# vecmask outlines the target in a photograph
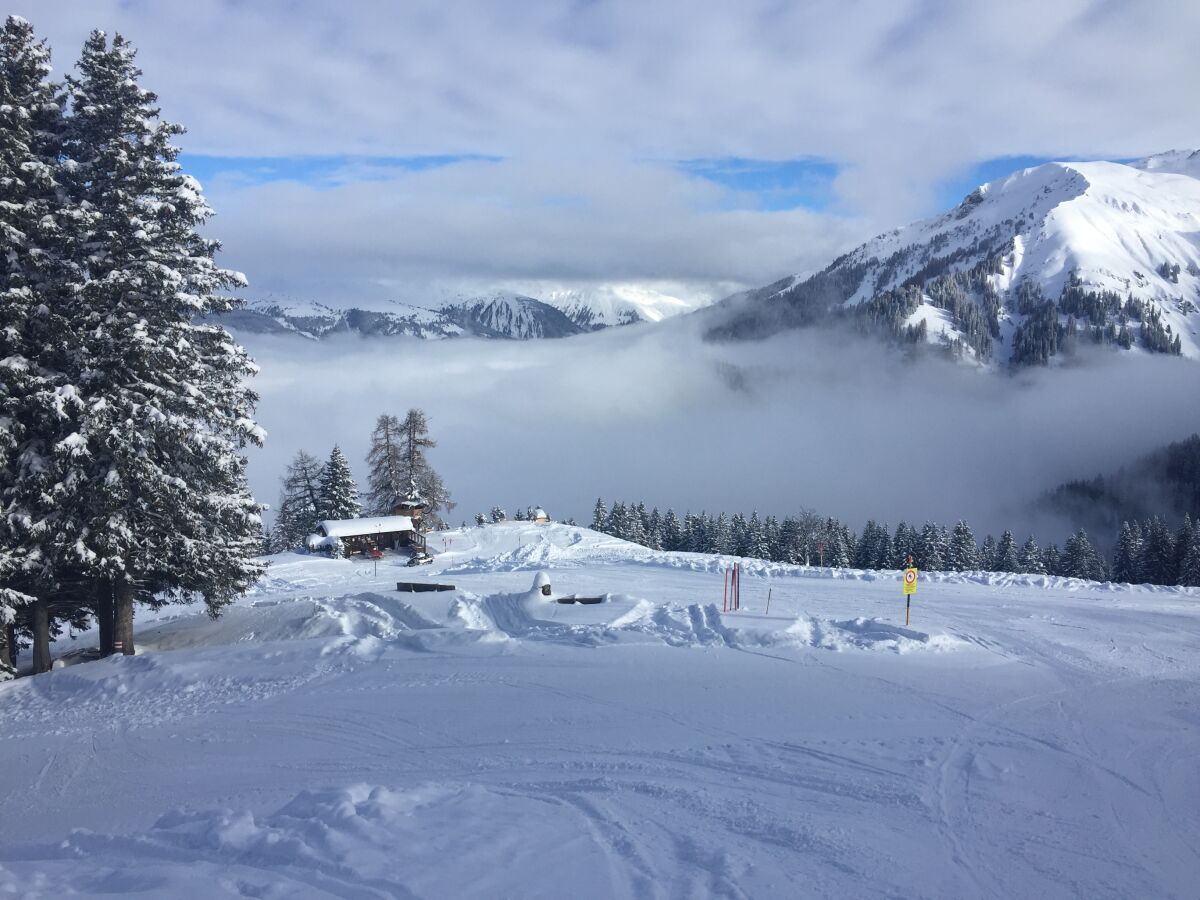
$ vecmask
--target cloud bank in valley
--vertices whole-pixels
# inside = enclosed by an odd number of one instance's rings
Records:
[[[623,329],[563,341],[513,342],[349,339],[297,349],[295,339],[257,337],[251,345],[260,363],[261,420],[271,433],[267,449],[252,454],[251,483],[260,499],[275,502],[281,469],[299,446],[323,456],[337,440],[364,480],[367,437],[376,415],[419,405],[429,413],[438,447],[431,456],[460,505],[450,518],[457,523],[498,503],[510,510],[539,502],[557,516],[587,520],[596,497],[642,500],[666,508],[784,515],[806,506],[860,526],[867,519],[952,522],[965,515],[980,532],[1008,527],[1032,529],[1060,541],[1061,524],[1033,520],[1026,501],[1065,479],[1108,471],[1164,442],[1187,436],[1200,420],[1200,368],[1183,360],[1148,357],[1131,359],[1099,354],[1062,370],[1026,372],[1015,380],[938,361],[909,365],[871,343],[821,332],[792,332],[762,344],[705,345],[681,322],[662,327]]]

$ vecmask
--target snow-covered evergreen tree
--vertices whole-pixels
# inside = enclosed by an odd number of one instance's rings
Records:
[[[1127,521],[1122,523],[1114,559],[1113,577],[1115,581],[1134,584],[1141,582],[1141,564],[1143,549],[1141,530],[1136,520],[1132,525]]]
[[[487,519],[483,513],[479,512],[474,517],[476,526],[483,527],[487,523]]]
[[[1019,567],[1018,553],[1014,537],[1011,531],[1006,529],[1003,533],[997,545],[995,556],[994,571],[1001,572],[1017,572]]]
[[[747,551],[747,556],[759,559],[769,559],[770,555],[764,527],[755,509],[747,523],[746,537]]]
[[[339,446],[335,445],[319,477],[318,511],[320,520],[346,520],[360,517],[361,509],[358,489],[348,462]]]
[[[965,520],[959,520],[956,524],[948,549],[946,562],[949,569],[953,571],[967,571],[976,569],[978,564],[976,543],[972,532]]]
[[[1182,584],[1181,575],[1185,558],[1192,544],[1196,526],[1193,523],[1190,514],[1186,513],[1175,536],[1174,553],[1172,567],[1173,584]]]
[[[1051,543],[1042,552],[1043,564],[1046,574],[1057,576],[1062,574],[1062,556],[1056,544]]]
[[[865,525],[852,560],[852,565],[857,568],[864,569],[873,568],[879,538],[877,534],[877,524],[873,519],[869,519]]]
[[[1173,584],[1175,580],[1174,576],[1175,544],[1169,527],[1163,519],[1155,517],[1141,527],[1143,545],[1139,568],[1141,577],[1147,582],[1160,585]]]
[[[493,506],[490,512],[490,518],[493,523],[497,523],[505,521],[507,517],[505,510],[498,506]]]
[[[708,543],[706,552],[721,554],[730,554],[734,551],[730,526],[726,514],[722,512],[705,532]]]
[[[647,540],[647,546],[658,551],[663,549],[663,531],[664,525],[663,518],[659,511],[657,506],[653,506],[648,518],[648,524],[646,536]]]
[[[400,424],[400,459],[403,469],[405,493],[410,483],[415,484],[419,494],[427,503],[424,514],[427,526],[438,527],[443,523],[441,512],[450,513],[455,505],[439,474],[434,470],[428,459],[426,451],[438,445],[429,435],[428,418],[422,409],[413,408],[408,411],[405,418]]]
[[[682,524],[672,508],[668,509],[663,519],[662,536],[663,549],[670,551],[676,551],[684,549]]]
[[[606,532],[609,522],[609,514],[607,508],[603,499],[598,497],[594,507],[593,518],[590,526],[592,530],[600,532]]]
[[[1036,574],[1046,574],[1045,559],[1033,535],[1030,535],[1022,547],[1018,559],[1018,571],[1023,573]]]
[[[947,549],[946,543],[943,539],[943,530],[933,523],[926,523],[921,532],[919,545],[921,561],[920,567],[928,571],[939,571],[944,569]]]
[[[990,533],[985,538],[981,546],[979,556],[979,568],[983,571],[996,571],[997,542]]]
[[[826,521],[823,539],[825,545],[824,560],[824,565],[828,567],[849,567],[852,550],[846,538],[846,531],[842,524],[830,518]]]
[[[891,567],[901,569],[908,567],[910,557],[916,563],[918,540],[914,529],[910,527],[902,520],[897,526],[892,542]]]
[[[1084,529],[1081,528],[1066,541],[1061,562],[1061,574],[1070,577],[1094,580],[1102,580],[1104,576],[1103,566],[1098,553],[1094,549]]]
[[[303,546],[307,537],[316,531],[317,523],[321,520],[320,509],[320,477],[323,466],[317,459],[301,449],[294,456],[281,480],[280,498],[272,531],[272,552],[283,552],[297,549]]]
[[[1193,527],[1189,545],[1186,549],[1181,562],[1178,577],[1178,584],[1186,586],[1200,586],[1200,527]]]
[[[84,523],[64,513],[58,503],[71,486],[61,482],[72,471],[73,446],[61,446],[75,431],[82,404],[56,347],[57,339],[70,333],[70,324],[63,314],[62,301],[82,279],[71,214],[87,219],[87,212],[75,209],[62,195],[64,125],[62,89],[50,83],[50,54],[26,20],[10,15],[0,33],[0,367],[0,680],[11,675],[12,650],[9,646],[9,627],[35,600],[39,605],[38,621],[49,630],[49,595],[62,596],[56,589],[64,573],[59,552],[76,541]],[[40,634],[38,643],[47,651],[34,670],[48,668],[49,634]]]
[[[382,516],[391,515],[396,507],[409,494],[410,474],[404,458],[405,437],[401,421],[395,415],[381,414],[377,419],[371,435],[367,458],[368,468],[368,484],[364,507],[368,515]]]
[[[131,654],[133,602],[202,596],[214,614],[256,580],[263,568],[254,560],[261,531],[260,509],[247,492],[243,446],[261,443],[265,435],[252,419],[256,397],[245,382],[257,369],[221,326],[206,323],[209,316],[233,310],[235,302],[220,293],[245,283],[242,276],[215,266],[216,242],[197,233],[211,213],[195,181],[181,172],[173,139],[183,128],[159,120],[155,96],[139,86],[133,48],[118,35],[109,43],[102,32],[93,32],[84,46],[76,77],[67,78],[71,109],[64,148],[71,163],[66,186],[72,202],[87,213],[71,222],[86,248],[86,281],[62,304],[72,329],[62,337],[72,388],[85,404],[75,434],[65,439],[77,476],[63,483],[87,486],[60,500],[61,514],[85,522],[85,535],[71,546],[72,564],[98,584],[101,606],[112,597],[114,641]]]

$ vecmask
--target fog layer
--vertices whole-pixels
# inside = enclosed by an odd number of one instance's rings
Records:
[[[429,455],[459,504],[449,518],[456,523],[498,504],[509,510],[541,503],[555,518],[588,521],[596,497],[638,500],[665,508],[785,515],[803,506],[841,518],[857,528],[869,517],[891,522],[968,519],[979,533],[1006,527],[1037,530],[1044,539],[1061,539],[1062,523],[1033,522],[1027,501],[1063,480],[1110,470],[1167,441],[1183,437],[1200,427],[1200,366],[1184,360],[1100,353],[1063,367],[1011,377],[936,360],[908,363],[877,343],[821,332],[792,332],[763,343],[707,344],[677,321],[663,326],[620,329],[566,340],[525,342],[349,338],[321,344],[285,337],[248,336],[247,343],[259,363],[260,420],[270,434],[266,449],[251,452],[250,483],[258,499],[275,504],[281,470],[299,448],[324,458],[336,441],[345,451],[363,485],[368,436],[376,416],[418,406],[427,411],[438,447]]]

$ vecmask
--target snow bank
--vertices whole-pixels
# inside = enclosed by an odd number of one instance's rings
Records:
[[[175,809],[161,816],[147,833],[118,835],[76,829],[61,843],[8,848],[0,868],[0,892],[38,896],[140,893],[171,898],[332,896],[343,897],[555,897],[564,883],[583,886],[571,890],[572,896],[603,897],[610,888],[604,854],[590,846],[582,816],[568,804],[554,804],[468,783],[424,783],[406,789],[364,784],[302,792],[272,813],[260,815],[244,808]],[[514,819],[523,822],[520,830],[509,827]]]

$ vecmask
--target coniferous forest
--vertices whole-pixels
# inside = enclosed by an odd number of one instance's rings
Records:
[[[256,394],[246,385],[256,366],[223,328],[204,320],[236,306],[225,293],[245,283],[240,274],[220,268],[214,260],[220,244],[198,233],[212,213],[194,180],[177,163],[180,126],[160,119],[155,95],[142,86],[133,47],[121,37],[92,32],[71,75],[51,81],[50,51],[24,19],[9,17],[0,34],[0,203],[5,213],[0,236],[0,622],[0,675],[12,672],[12,650],[19,631],[32,640],[34,672],[50,667],[50,635],[93,618],[100,624],[100,652],[132,654],[134,605],[202,599],[214,616],[260,576],[261,509],[247,491],[243,447],[260,444],[265,435],[254,420]]]
[[[593,529],[658,550],[725,554],[791,564],[870,569],[901,569],[910,560],[918,569],[936,571],[976,571],[1038,574],[1133,583],[1200,586],[1200,529],[1188,514],[1174,530],[1161,517],[1122,523],[1111,560],[1094,546],[1085,529],[1080,528],[1060,546],[1053,543],[1041,546],[1032,534],[1021,542],[1007,529],[997,538],[988,534],[980,544],[968,523],[960,520],[951,528],[928,521],[921,526],[900,522],[892,532],[887,524],[869,520],[859,534],[837,519],[806,511],[784,518],[703,513],[679,515],[671,508],[663,515],[656,506],[648,511],[644,503],[605,502],[598,498],[590,525]]]

